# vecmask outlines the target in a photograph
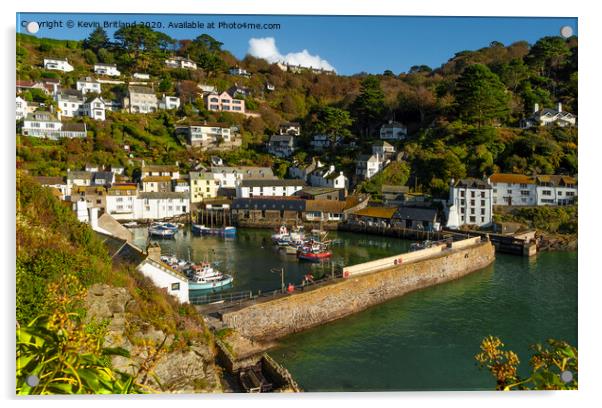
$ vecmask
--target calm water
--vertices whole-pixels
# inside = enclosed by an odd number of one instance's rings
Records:
[[[481,339],[489,334],[499,336],[509,348],[517,352],[524,368],[528,368],[529,345],[550,338],[564,339],[577,345],[577,253],[543,253],[532,259],[500,254],[492,266],[459,280],[414,292],[349,317],[281,340],[280,347],[269,353],[285,365],[305,391],[337,391],[452,390],[492,389],[495,385],[489,374],[476,368],[473,356],[478,352]],[[214,250],[213,259],[220,261],[221,269],[236,275],[235,290],[277,288],[280,284],[280,276],[269,272],[270,268],[285,267],[288,281],[298,283],[308,271],[322,268],[327,273],[331,264],[317,265],[298,263],[293,256],[280,255],[269,243],[270,231],[242,230],[236,239],[227,242],[214,237],[193,237],[182,232],[178,240],[160,242],[165,252],[188,258],[189,249],[193,260],[201,260]],[[405,251],[410,242],[391,238],[343,233],[330,233],[329,238],[337,240],[333,260],[335,265],[357,263]],[[135,233],[137,244],[145,245],[147,231],[138,229]]]

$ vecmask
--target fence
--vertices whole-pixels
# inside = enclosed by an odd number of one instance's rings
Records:
[[[334,272],[320,279],[314,280],[309,280],[291,287],[292,291],[289,291],[289,287],[266,290],[259,290],[256,292],[249,290],[236,292],[214,293],[196,296],[189,299],[189,303],[193,305],[202,305],[215,304],[218,308],[220,303],[227,307],[235,303],[240,304],[247,301],[272,298],[283,297],[295,292],[309,290],[330,283],[330,282],[343,277],[342,271],[332,271]]]

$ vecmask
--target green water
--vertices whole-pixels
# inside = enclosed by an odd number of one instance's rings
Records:
[[[269,353],[286,367],[305,391],[469,390],[494,388],[494,382],[487,372],[478,370],[473,357],[479,350],[480,340],[489,334],[499,336],[509,348],[517,352],[524,368],[528,368],[529,345],[550,338],[563,339],[577,345],[577,253],[541,253],[534,259],[498,254],[493,265],[459,280],[414,292],[346,318],[282,339],[279,347]],[[272,232],[259,230],[241,230],[235,240],[227,241],[214,237],[196,237],[180,232],[177,241],[162,241],[163,251],[187,258],[189,252],[196,261],[215,249],[213,258],[220,261],[223,270],[236,275],[234,290],[277,288],[280,284],[280,276],[269,272],[270,268],[285,267],[288,281],[298,283],[307,271],[319,269],[330,271],[330,264],[318,265],[297,262],[294,257],[278,254],[267,241],[262,243]],[[333,233],[328,236],[338,242],[333,249],[334,265],[358,263],[406,251],[409,242],[391,238],[343,233]],[[146,241],[145,230],[136,230],[135,239],[142,246]]]

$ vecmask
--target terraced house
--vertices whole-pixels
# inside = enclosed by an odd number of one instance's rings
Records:
[[[577,182],[573,177],[557,175],[546,175],[530,176],[519,174],[495,173],[489,177],[488,181],[492,185],[493,191],[493,204],[507,206],[530,206],[553,205],[567,205],[575,202],[577,195]]]
[[[149,113],[157,111],[158,101],[155,93],[151,88],[143,86],[128,86],[128,96],[124,98],[123,105],[130,113]]]

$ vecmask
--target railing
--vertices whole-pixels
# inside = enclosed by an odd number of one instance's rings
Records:
[[[305,281],[302,284],[292,285],[295,289],[290,293],[288,287],[266,290],[259,290],[255,293],[251,290],[235,292],[215,293],[197,296],[189,298],[189,303],[193,305],[202,305],[215,304],[218,308],[221,303],[225,308],[235,303],[239,304],[251,300],[283,297],[295,292],[303,291],[327,284],[332,281],[343,277],[342,271],[337,271],[320,279]]]

